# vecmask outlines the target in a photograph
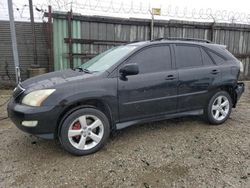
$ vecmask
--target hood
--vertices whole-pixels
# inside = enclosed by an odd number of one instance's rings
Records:
[[[98,74],[90,74],[82,72],[76,71],[69,69],[68,70],[60,71],[53,72],[33,77],[22,82],[21,85],[25,90],[31,91],[41,89],[50,88],[54,88],[62,84],[65,84],[70,82],[74,82],[74,81],[86,79],[92,77],[94,77]]]

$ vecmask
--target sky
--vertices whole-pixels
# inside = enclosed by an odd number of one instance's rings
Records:
[[[54,11],[68,11],[72,6],[73,12],[85,15],[98,15],[122,17],[150,18],[150,14],[148,10],[152,8],[161,8],[162,16],[156,16],[156,19],[177,19],[194,20],[203,21],[207,19],[207,14],[212,15],[219,22],[224,22],[230,20],[237,22],[248,23],[250,24],[250,0],[239,0],[235,1],[223,0],[211,0],[207,1],[195,0],[125,0],[127,1],[121,0],[33,0],[34,12],[36,21],[42,21],[43,11],[47,11],[47,5],[51,4]],[[15,20],[29,21],[29,15],[28,0],[13,0]],[[8,11],[7,0],[0,0],[0,20],[8,20]],[[211,18],[206,21],[211,21]]]

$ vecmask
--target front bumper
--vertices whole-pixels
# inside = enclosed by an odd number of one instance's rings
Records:
[[[8,114],[9,117],[18,128],[23,131],[36,136],[39,137],[47,139],[54,139],[57,128],[57,126],[58,116],[60,111],[59,107],[51,106],[49,106],[33,107],[17,103],[12,99],[11,99],[9,103],[7,108]],[[34,127],[27,127],[22,125],[22,121],[38,121],[38,124]]]

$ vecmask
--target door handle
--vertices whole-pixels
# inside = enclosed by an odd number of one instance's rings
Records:
[[[173,76],[175,75],[170,75],[166,76],[165,80],[173,80],[177,78]]]
[[[215,69],[211,71],[211,74],[218,74],[220,71],[216,69]]]

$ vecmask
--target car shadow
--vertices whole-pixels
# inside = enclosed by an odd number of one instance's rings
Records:
[[[121,130],[114,131],[110,136],[110,138],[107,144],[101,151],[96,153],[97,155],[102,154],[108,152],[111,148],[108,147],[114,147],[109,143],[114,143],[121,139],[125,141],[124,139],[136,139],[136,135],[140,134],[142,137],[157,131],[161,132],[164,131],[168,132],[171,131],[182,131],[179,129],[184,128],[202,126],[208,124],[199,116],[191,116],[189,117],[185,117],[166,120],[141,124],[136,124],[128,127]],[[17,145],[14,152],[18,152],[19,157],[21,154],[25,157],[29,156],[36,157],[42,159],[54,158],[55,156],[60,157],[68,157],[72,155],[65,151],[61,146],[59,140],[47,140],[30,135],[24,134],[18,138],[18,142],[23,143]]]

